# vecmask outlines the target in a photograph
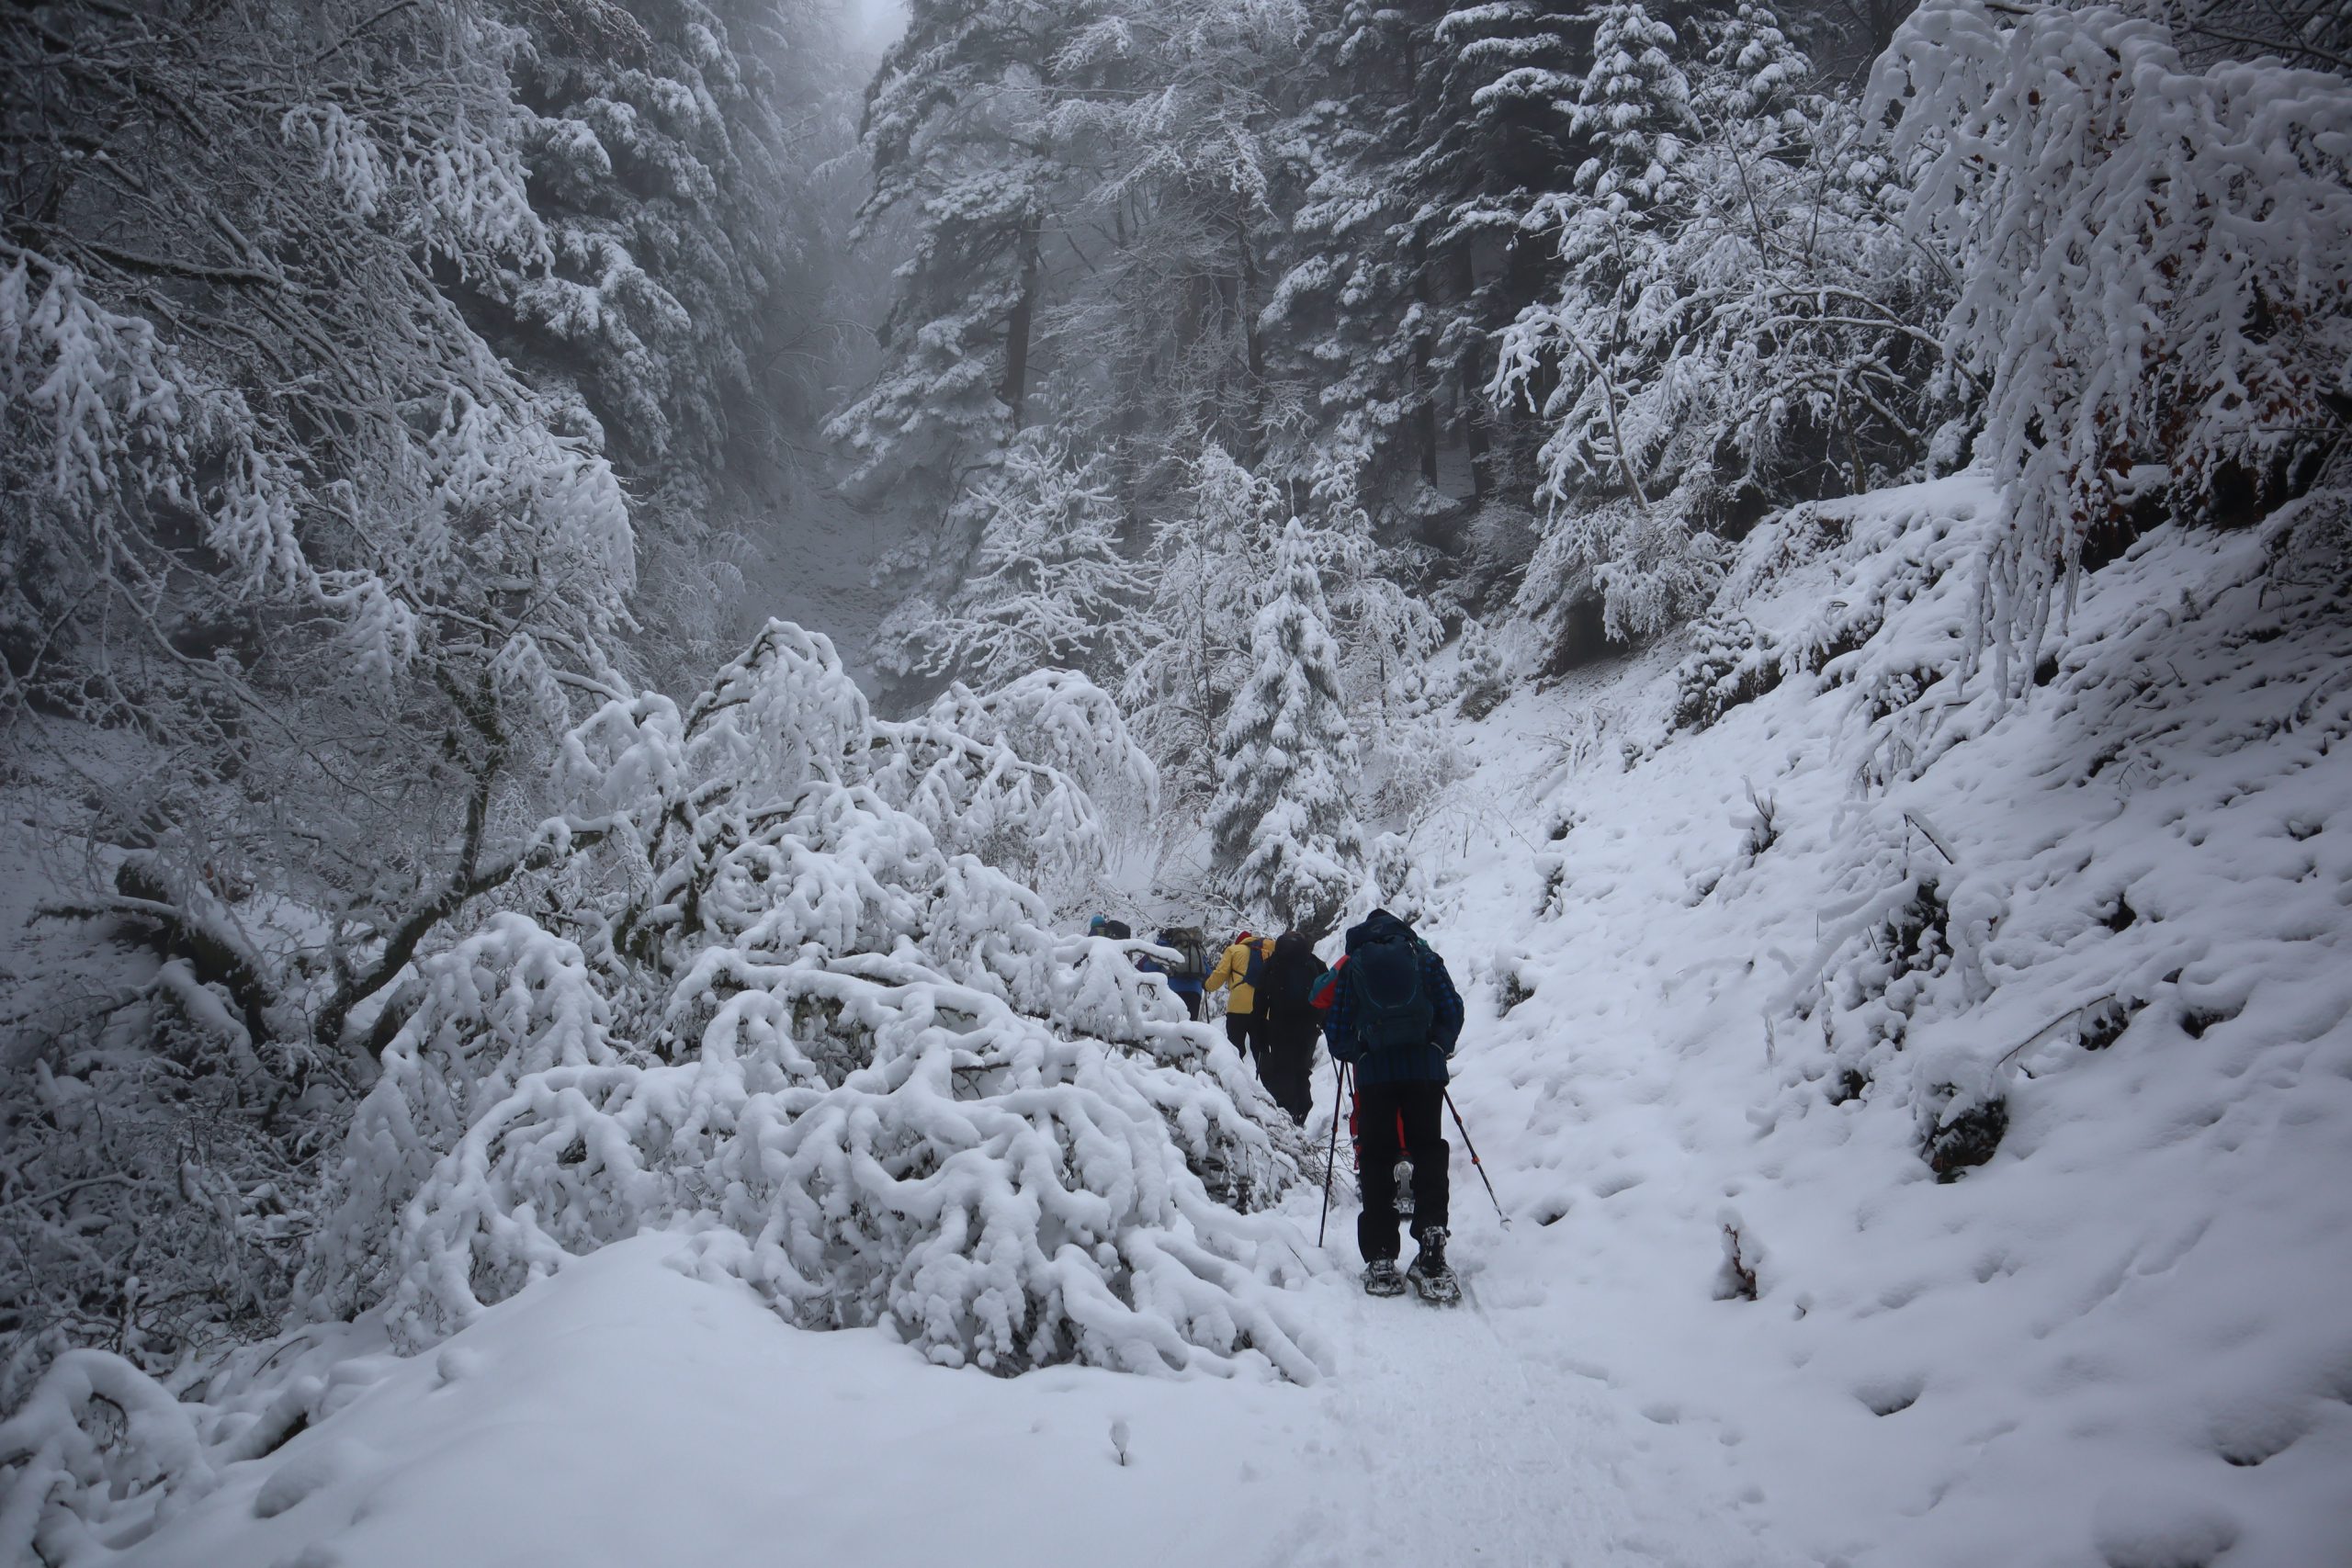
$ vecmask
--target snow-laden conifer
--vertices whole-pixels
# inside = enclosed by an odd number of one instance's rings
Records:
[[[1218,735],[1231,697],[1245,679],[1251,623],[1269,586],[1263,566],[1272,558],[1282,522],[1278,487],[1245,468],[1221,447],[1212,443],[1192,462],[1187,494],[1172,514],[1157,525],[1144,569],[1150,591],[1143,623],[1145,642],[1119,690],[1136,732],[1159,760],[1173,800],[1204,801],[1216,791]]]
[[[952,677],[993,689],[1039,669],[1066,668],[1106,675],[1127,668],[1141,642],[1130,611],[1143,592],[1142,573],[1120,553],[1116,499],[1100,465],[1077,458],[1057,441],[1033,436],[1008,448],[999,468],[980,482],[960,509],[978,520],[978,536],[967,572],[942,604],[918,597],[900,609],[880,631],[886,672],[914,684]]]
[[[1274,594],[1258,613],[1250,641],[1250,674],[1232,701],[1220,731],[1218,788],[1209,817],[1216,868],[1240,900],[1292,926],[1320,931],[1342,909],[1359,874],[1362,839],[1349,789],[1355,750],[1340,681],[1338,648],[1329,634],[1320,569],[1306,529],[1294,518],[1282,534],[1273,566]]]
[[[1962,400],[1930,326],[1948,286],[1935,256],[1901,239],[1899,180],[1849,106],[1803,89],[1808,67],[1768,10],[1751,2],[1727,16],[1692,17],[1679,36],[1632,6],[1611,14],[1612,69],[1597,61],[1578,112],[1597,141],[1577,191],[1555,197],[1563,275],[1557,293],[1526,306],[1503,336],[1495,393],[1527,400],[1546,423],[1536,496],[1548,515],[1543,539],[1520,587],[1519,608],[1559,642],[1585,606],[1598,607],[1605,637],[1619,643],[1653,637],[1704,607],[1724,558],[1716,532],[1746,508],[1862,490],[1920,459]]]

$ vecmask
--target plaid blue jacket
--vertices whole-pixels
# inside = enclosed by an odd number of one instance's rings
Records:
[[[1353,1064],[1358,1085],[1421,1081],[1447,1082],[1449,1063],[1464,1022],[1464,1006],[1441,956],[1416,937],[1422,984],[1433,1005],[1430,1041],[1419,1045],[1366,1048],[1356,1039],[1350,1019],[1349,990],[1343,965],[1330,972],[1330,1007],[1324,1030],[1332,1057]],[[1351,950],[1361,943],[1359,937],[1378,919],[1395,920],[1382,911],[1349,932]]]

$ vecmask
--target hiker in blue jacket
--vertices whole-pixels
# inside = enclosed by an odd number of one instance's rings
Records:
[[[1431,1300],[1457,1300],[1460,1289],[1446,1261],[1449,1148],[1441,1130],[1449,1063],[1464,1023],[1464,1005],[1442,960],[1403,922],[1384,909],[1375,909],[1345,934],[1346,956],[1332,974],[1326,1036],[1333,1058],[1352,1065],[1361,1113],[1361,1210],[1358,1227],[1365,1291],[1375,1295],[1397,1295],[1408,1281]],[[1400,1276],[1396,1263],[1399,1241],[1395,1170],[1401,1129],[1403,1151],[1412,1162],[1413,1227],[1419,1250],[1409,1271]]]
[[[1134,964],[1139,972],[1161,974],[1171,992],[1184,1007],[1191,1021],[1198,1022],[1202,1017],[1207,965],[1204,942],[1197,927],[1172,927],[1159,931],[1157,945],[1171,950],[1178,955],[1172,966],[1147,954],[1136,957]]]

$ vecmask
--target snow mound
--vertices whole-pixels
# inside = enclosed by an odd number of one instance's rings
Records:
[[[817,1560],[860,1563],[1251,1561],[1272,1531],[1300,1540],[1317,1498],[1309,1488],[1259,1484],[1255,1509],[1204,1507],[1240,1470],[1281,1476],[1295,1440],[1283,1427],[1315,1393],[1272,1382],[1134,1378],[1072,1365],[1012,1380],[941,1370],[877,1335],[806,1333],[783,1323],[742,1283],[695,1279],[692,1244],[676,1235],[648,1235],[607,1247],[490,1309],[435,1357],[385,1359],[361,1393],[266,1457],[221,1465],[215,1489],[175,1512],[167,1528],[92,1557],[120,1568],[413,1568],[421,1563],[717,1564]],[[436,1373],[448,1352],[461,1352],[473,1370],[452,1383]],[[1118,1422],[1129,1431],[1124,1465],[1112,1432]]]

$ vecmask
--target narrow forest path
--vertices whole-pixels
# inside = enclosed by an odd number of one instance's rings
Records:
[[[1337,1371],[1312,1392],[1317,1428],[1300,1457],[1309,1505],[1296,1539],[1272,1542],[1263,1562],[1339,1565],[1478,1562],[1561,1568],[1763,1568],[1812,1560],[1765,1539],[1758,1490],[1741,1472],[1742,1432],[1685,1420],[1668,1405],[1640,1406],[1578,1344],[1576,1306],[1520,1237],[1503,1227],[1457,1142],[1453,1159],[1453,1253],[1466,1290],[1460,1308],[1363,1296],[1354,1279],[1353,1202],[1333,1204],[1326,1259],[1332,1271],[1312,1287]],[[1311,1236],[1316,1220],[1312,1203],[1294,1195],[1290,1207]],[[1313,1127],[1325,1128],[1329,1080],[1323,1081]]]

